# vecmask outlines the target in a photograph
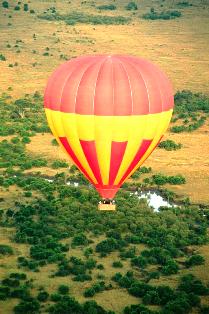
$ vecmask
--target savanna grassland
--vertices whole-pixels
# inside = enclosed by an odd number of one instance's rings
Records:
[[[0,313],[43,313],[102,314],[125,313],[166,314],[209,313],[209,248],[208,239],[209,217],[209,160],[208,156],[209,112],[209,30],[208,26],[209,10],[209,1],[135,1],[130,5],[129,1],[66,1],[34,0],[22,2],[8,0],[0,2],[0,113],[1,117],[0,134],[0,245]],[[160,145],[145,163],[120,190],[116,198],[117,212],[97,212],[98,195],[62,152],[48,129],[43,109],[43,93],[48,77],[55,68],[66,60],[80,55],[110,53],[130,54],[147,58],[160,66],[172,81],[175,94],[175,110],[169,129]],[[146,202],[129,193],[141,190],[155,189],[178,206],[169,208],[163,207],[156,213]]]

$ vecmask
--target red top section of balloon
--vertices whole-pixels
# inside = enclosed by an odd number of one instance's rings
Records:
[[[95,56],[86,56],[72,59],[59,67],[52,75],[49,80],[45,93],[44,103],[45,107],[57,111],[87,115],[116,116],[139,115],[158,113],[173,108],[173,94],[171,85],[168,79],[165,75],[158,67],[143,59],[131,56],[111,55],[97,55]]]

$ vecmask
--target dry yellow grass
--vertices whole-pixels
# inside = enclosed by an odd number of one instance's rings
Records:
[[[157,63],[168,75],[172,81],[175,89],[189,89],[197,91],[209,92],[209,88],[207,83],[209,75],[209,58],[207,53],[209,46],[208,20],[209,12],[208,8],[199,1],[192,0],[195,6],[183,9],[183,18],[169,21],[147,21],[140,19],[141,14],[148,11],[152,5],[162,11],[159,5],[147,0],[138,1],[139,9],[134,17],[131,12],[125,11],[124,6],[128,1],[116,1],[119,10],[110,13],[103,11],[102,15],[110,14],[126,16],[132,16],[132,22],[128,25],[113,26],[99,25],[87,25],[79,24],[75,26],[69,26],[62,22],[56,23],[38,19],[36,14],[40,14],[49,7],[54,6],[54,2],[33,0],[29,6],[36,11],[35,15],[22,11],[14,11],[12,6],[4,16],[5,10],[1,10],[0,14],[1,28],[1,51],[7,58],[7,62],[1,62],[0,83],[0,91],[5,91],[9,85],[13,87],[15,97],[38,90],[43,92],[48,77],[55,67],[64,61],[59,59],[61,54],[71,57],[85,54],[108,53],[116,53],[131,54],[147,58]],[[75,10],[98,14],[98,10],[91,6],[89,1],[82,6],[78,0],[73,0],[70,4],[66,1],[58,0],[56,6],[58,12],[63,13]],[[164,5],[165,9],[170,8],[177,9],[175,3],[179,1],[167,1]],[[20,38],[24,42],[19,44],[21,52],[16,54],[17,48],[13,47]],[[49,53],[54,55],[48,57],[43,55],[46,47],[50,48]],[[11,68],[7,65],[18,61],[19,66]],[[98,5],[104,1],[94,1]],[[37,66],[32,66],[33,62],[37,62]],[[87,39],[94,41],[92,45]],[[36,55],[31,51],[37,50]],[[36,40],[32,37],[36,33]],[[6,47],[9,42],[11,48]],[[8,18],[9,13],[13,18]],[[13,24],[8,27],[8,23]]]
[[[64,61],[60,59],[61,53],[69,58],[84,54],[113,53],[130,54],[147,58],[159,65],[167,74],[173,83],[174,90],[189,89],[193,91],[199,91],[209,94],[208,78],[209,74],[209,32],[208,25],[209,9],[207,1],[190,0],[195,6],[183,9],[183,18],[169,21],[146,21],[139,18],[141,14],[149,10],[150,6],[159,7],[157,2],[145,0],[137,1],[139,8],[130,25],[112,26],[96,25],[84,25],[68,26],[62,22],[56,23],[38,19],[36,15],[41,13],[48,8],[56,5],[57,10],[62,13],[75,10],[97,14],[99,12],[88,3],[83,5],[77,0],[69,1],[59,0],[55,2],[48,0],[31,0],[28,6],[36,11],[35,15],[22,11],[14,11],[15,1],[8,11],[0,8],[0,25],[1,29],[0,52],[7,58],[6,62],[0,60],[0,93],[6,91],[10,85],[13,89],[11,96],[20,97],[27,93],[32,93],[37,90],[43,93],[46,82],[52,71]],[[172,139],[183,144],[183,148],[177,151],[168,152],[164,150],[157,149],[144,165],[152,167],[154,172],[162,172],[169,175],[180,173],[186,177],[187,184],[176,187],[169,187],[181,196],[189,196],[193,202],[209,203],[209,182],[208,135],[209,129],[207,121],[205,126],[193,133],[179,134],[168,134],[166,138]],[[72,282],[68,277],[61,277],[49,278],[56,266],[52,264],[42,268],[40,273],[27,272],[29,278],[34,278],[34,290],[43,284],[51,294],[61,284],[69,284],[73,295],[80,301],[84,302],[83,291],[89,284]],[[125,290],[116,288],[112,291],[106,291],[96,295],[94,299],[107,309],[120,313],[125,305],[137,303],[138,299],[128,295]],[[29,153],[46,156],[49,160],[58,159],[69,160],[61,149],[51,145],[52,136],[48,134],[43,135],[39,134],[32,138],[32,142],[26,146]],[[21,255],[28,256],[28,245],[11,243],[12,229],[1,228],[0,233],[1,243],[12,245],[15,251],[15,255],[6,257],[0,259],[1,268],[0,275],[2,277],[13,271],[17,271],[16,257]],[[192,272],[202,279],[206,284],[209,280],[209,244],[197,249],[207,259],[204,267],[200,266],[193,268]],[[1,197],[6,198],[6,207],[12,207],[15,201],[23,199],[22,191],[15,187],[11,187],[7,190],[1,190]],[[111,265],[113,260],[117,260],[117,254],[114,253],[100,261],[105,265],[105,274],[108,279],[117,271]],[[5,302],[0,302],[0,314],[10,314],[17,301],[12,299]],[[102,12],[102,15],[110,14],[127,16],[132,14],[124,10],[124,6],[128,1],[115,1],[118,8],[116,12]],[[163,277],[159,280],[153,280],[153,284],[165,283],[174,287],[177,283],[177,276]],[[58,171],[48,168],[37,168],[32,171],[40,171],[44,174],[53,175]],[[175,2],[167,0],[165,6],[176,9]],[[81,255],[81,249],[74,250],[69,254]],[[51,56],[42,56],[48,46]],[[95,1],[96,5],[110,2],[108,1]],[[130,267],[124,262],[123,273]],[[18,61],[18,67],[9,67],[9,64],[13,64]],[[17,40],[22,40],[18,47],[14,47]],[[206,297],[202,300],[208,304]],[[11,44],[11,48],[7,48],[7,44]],[[36,33],[36,40],[32,35]],[[12,14],[12,18],[7,17]],[[20,53],[15,52],[20,49]]]
[[[209,9],[208,4],[197,0],[190,1],[194,6],[182,9],[183,15],[180,19],[168,21],[147,21],[139,18],[153,6],[157,9],[162,10],[157,3],[143,0],[138,3],[139,9],[135,15],[124,9],[125,1],[116,1],[117,10],[113,12],[102,11],[101,15],[119,15],[132,17],[132,22],[128,25],[90,25],[78,24],[74,26],[67,25],[63,22],[51,22],[40,19],[36,16],[55,4],[50,1],[36,1],[32,0],[29,7],[35,10],[37,14],[31,14],[22,10],[15,12],[13,6],[8,10],[0,10],[1,36],[1,53],[7,57],[6,62],[0,61],[0,92],[6,91],[9,85],[13,87],[11,94],[15,97],[39,90],[42,94],[49,75],[56,67],[64,61],[60,59],[61,53],[69,58],[83,54],[110,53],[120,53],[131,54],[147,58],[157,63],[167,74],[173,83],[175,90],[187,89],[209,93],[208,79],[209,75],[209,36],[208,25]],[[169,137],[183,144],[184,148],[175,152],[168,152],[161,150],[156,150],[146,163],[156,171],[161,171],[169,174],[180,173],[186,176],[187,185],[171,188],[180,195],[189,196],[193,202],[209,203],[209,196],[206,192],[209,188],[208,151],[208,122],[207,126],[191,134],[169,135]],[[68,159],[61,149],[51,145],[52,135],[36,135],[32,140],[31,144],[27,145],[28,151],[32,153],[40,153],[50,159]],[[91,2],[81,5],[79,0],[74,0],[70,4],[66,1],[58,0],[56,4],[57,11],[61,13],[70,12],[74,10],[95,14],[100,14],[96,8],[91,6]],[[176,2],[167,0],[164,4],[165,9],[177,9]],[[48,46],[50,56],[42,56]],[[18,66],[11,68],[8,64],[18,62]],[[17,40],[23,40],[23,43],[19,43],[19,48],[15,46]],[[55,174],[55,170],[50,170],[49,176]],[[96,6],[104,1],[95,1]],[[6,48],[9,42],[12,48]],[[42,169],[45,175],[47,170]],[[12,18],[7,17],[12,14]],[[20,49],[20,53],[15,52]],[[37,65],[33,66],[36,61]],[[33,53],[34,49],[37,53]]]

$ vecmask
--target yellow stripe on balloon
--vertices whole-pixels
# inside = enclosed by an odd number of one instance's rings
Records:
[[[120,116],[105,116],[83,115],[72,113],[67,113],[56,111],[49,109],[45,109],[49,125],[55,137],[59,142],[59,137],[67,137],[69,143],[80,162],[86,170],[94,183],[97,184],[97,182],[83,152],[80,142],[80,140],[89,141],[95,141],[98,161],[103,184],[108,184],[109,178],[111,154],[111,149],[112,141],[121,142],[128,141],[124,156],[117,175],[114,184],[118,184],[138,150],[143,140],[153,140],[147,151],[130,175],[140,166],[149,155],[153,148],[167,128],[171,118],[172,110],[166,111],[160,113],[144,115]]]
[[[55,123],[57,136],[65,136],[65,131],[63,127],[63,120],[66,124],[65,128],[69,128],[72,136],[78,136],[80,140],[92,141],[99,137],[101,139],[110,138],[109,134],[112,134],[111,140],[121,142],[133,139],[139,139],[139,134],[144,134],[144,139],[152,139],[154,136],[155,129],[159,122],[162,116],[166,116],[170,119],[173,110],[165,111],[160,113],[144,115],[120,116],[103,116],[87,115],[83,115],[72,113],[66,113],[52,110],[46,108],[45,110],[50,127],[53,130]],[[147,124],[147,118],[148,120],[149,127],[145,128],[145,124]]]
[[[173,110],[172,109],[168,111],[166,111],[161,113],[160,121],[158,121],[159,125],[157,125],[156,129],[152,128],[152,132],[155,132],[155,135],[151,144],[139,162],[134,168],[131,172],[126,178],[125,180],[126,180],[140,167],[149,156],[159,141],[161,137],[162,137],[168,126],[172,115]],[[117,184],[120,180],[122,178],[122,174],[120,177],[115,180],[114,184]],[[149,139],[145,137],[144,139]],[[147,132],[151,132],[150,130]],[[146,131],[145,134],[147,134]],[[127,167],[126,170],[128,167],[127,165]],[[125,170],[123,173],[124,174]]]
[[[63,112],[54,111],[49,109],[45,109],[46,114],[48,122],[52,124],[52,129],[54,133],[53,133],[57,140],[60,137],[66,137],[70,145],[76,156],[94,183],[96,184],[98,183],[87,161],[82,149],[78,135],[78,131],[77,118],[75,114],[61,113]],[[51,129],[51,124],[50,127]]]

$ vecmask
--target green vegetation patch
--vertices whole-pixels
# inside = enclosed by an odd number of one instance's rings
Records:
[[[127,24],[129,23],[131,19],[127,17],[119,16],[112,16],[94,15],[81,12],[73,12],[66,14],[62,15],[58,13],[45,13],[38,16],[39,18],[51,21],[64,21],[69,25],[74,25],[80,23],[86,24],[103,25],[118,25],[123,24],[121,25]]]
[[[175,150],[177,150],[181,148],[182,146],[182,144],[178,143],[178,144],[176,143],[172,140],[167,140],[160,142],[161,143],[157,146],[160,148],[162,148],[168,151]]]
[[[201,93],[194,93],[186,90],[176,92],[174,99],[175,100],[174,113],[171,121],[174,123],[181,121],[183,123],[175,125],[170,128],[171,132],[177,133],[184,132],[191,132],[197,129],[202,126],[205,122],[208,116],[209,110],[209,97]]]
[[[137,4],[133,1],[129,2],[125,7],[125,9],[130,11],[134,11],[138,10],[138,8]]]
[[[151,7],[150,12],[149,12],[142,15],[142,18],[148,20],[169,20],[181,17],[182,15],[181,11],[173,10],[158,12],[154,10],[156,9],[152,8]]]
[[[109,5],[103,5],[97,6],[97,9],[102,10],[116,10],[117,9],[116,5],[112,4],[107,4]]]
[[[5,255],[12,255],[13,254],[13,250],[11,246],[2,244],[0,244],[0,254]]]

